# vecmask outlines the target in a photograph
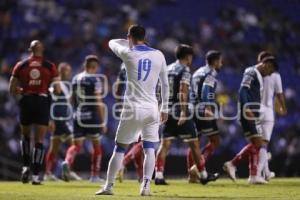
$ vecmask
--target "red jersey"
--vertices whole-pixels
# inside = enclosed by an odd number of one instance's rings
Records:
[[[52,63],[46,60],[42,57],[38,57],[32,56],[22,61],[18,62],[13,69],[12,76],[16,77],[19,81],[20,83],[20,87],[23,88],[23,94],[27,94],[46,95],[49,93],[48,89],[50,85],[53,78],[58,76],[58,72],[56,66]]]

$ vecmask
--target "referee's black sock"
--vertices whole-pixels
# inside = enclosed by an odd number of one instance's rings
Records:
[[[42,143],[36,143],[34,149],[33,147],[32,162],[32,169],[33,175],[39,175],[39,173],[41,169],[43,163],[45,152],[44,148]]]
[[[30,147],[30,138],[28,137],[23,136],[20,142],[21,148],[21,152],[23,160],[23,165],[27,167],[31,166],[30,165],[30,156],[31,152]]]

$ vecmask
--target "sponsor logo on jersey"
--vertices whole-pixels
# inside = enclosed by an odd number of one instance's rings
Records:
[[[31,79],[38,79],[40,76],[40,71],[37,69],[33,69],[30,71],[30,75]]]

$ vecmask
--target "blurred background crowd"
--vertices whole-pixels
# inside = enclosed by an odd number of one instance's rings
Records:
[[[46,57],[57,64],[61,62],[71,63],[74,74],[81,71],[84,57],[89,54],[95,54],[99,56],[101,61],[101,72],[107,76],[110,84],[114,83],[120,68],[121,61],[112,54],[107,45],[109,38],[125,38],[128,25],[135,23],[143,24],[147,29],[147,40],[150,45],[163,51],[169,64],[174,61],[174,49],[180,42],[192,45],[195,51],[193,70],[205,64],[204,56],[207,50],[216,49],[223,52],[225,61],[222,72],[218,76],[219,82],[217,99],[220,104],[224,104],[226,116],[234,116],[237,111],[237,94],[243,71],[248,66],[255,64],[258,52],[262,50],[268,50],[275,54],[279,61],[288,112],[287,116],[277,118],[270,146],[272,154],[271,169],[281,176],[300,176],[300,170],[300,23],[300,1],[292,0],[212,0],[188,0],[184,1],[176,0],[150,0],[144,1],[132,0],[0,0],[0,172],[0,178],[9,178],[8,163],[17,164],[20,160],[18,116],[17,100],[8,94],[8,83],[12,68],[17,61],[28,56],[27,48],[31,40],[38,39],[45,43],[46,51]],[[223,141],[221,146],[215,154],[215,159],[211,159],[209,168],[215,171],[220,170],[223,163],[241,148],[245,142],[239,123],[235,121],[220,121],[219,125]],[[186,147],[180,142],[176,142],[172,148],[166,166],[166,174],[181,175],[185,174],[185,157]],[[109,134],[103,137],[102,142],[105,154],[103,162],[104,170],[113,148],[113,140],[117,122],[112,118],[110,112],[109,125]],[[88,154],[79,156],[78,161],[86,161],[76,165],[79,170],[88,170]],[[110,109],[115,100],[111,93],[104,99]],[[171,163],[180,161],[183,165],[173,168]],[[239,173],[242,177],[246,172],[242,169]]]

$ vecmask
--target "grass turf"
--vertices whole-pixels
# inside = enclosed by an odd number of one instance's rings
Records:
[[[122,183],[116,183],[114,190],[115,196],[95,196],[94,194],[99,188],[99,184],[90,183],[85,181],[79,182],[72,182],[68,183],[60,182],[44,182],[44,185],[40,186],[32,186],[30,183],[25,185],[19,182],[0,182],[0,200],[13,200],[17,199],[28,200],[67,200],[69,199],[76,200],[117,199],[118,200],[154,199],[168,200],[182,200],[186,199],[190,200],[195,199],[206,200],[210,200],[214,199],[219,200],[223,199],[227,200],[231,199],[264,200],[300,200],[300,178],[279,178],[272,180],[268,185],[248,185],[246,179],[241,179],[236,183],[231,182],[229,179],[221,179],[215,182],[205,186],[198,184],[189,184],[184,180],[169,180],[170,185],[166,186],[156,186],[152,184],[152,197],[139,197],[139,185],[136,181],[126,180]]]

